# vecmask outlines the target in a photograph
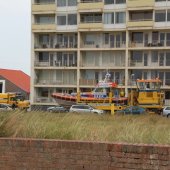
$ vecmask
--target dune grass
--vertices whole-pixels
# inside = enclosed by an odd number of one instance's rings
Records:
[[[157,115],[119,115],[114,116],[108,115],[101,116],[92,114],[77,114],[69,113],[65,114],[61,113],[33,112],[23,112],[15,111],[17,112],[0,113],[0,137],[14,137],[31,138],[54,139],[73,140],[96,141],[120,142],[135,143],[161,144],[170,144],[170,119]]]

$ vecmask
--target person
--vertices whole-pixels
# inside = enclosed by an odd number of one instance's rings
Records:
[[[12,105],[12,109],[15,110],[16,106],[14,102]]]

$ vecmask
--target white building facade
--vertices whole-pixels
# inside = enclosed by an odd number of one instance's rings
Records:
[[[124,88],[127,96],[129,89],[137,87],[131,81],[139,78],[150,79],[159,77],[162,81],[162,88],[165,92],[165,104],[170,104],[170,14],[170,0],[77,0],[32,0],[32,51],[31,59],[32,63],[31,80],[31,105],[36,106],[54,105],[55,101],[51,96],[52,93],[59,92],[68,93],[80,91],[88,91],[94,87],[99,80],[103,79],[107,69],[111,75],[112,82],[118,82],[118,88]]]

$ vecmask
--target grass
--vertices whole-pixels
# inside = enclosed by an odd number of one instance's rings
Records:
[[[170,119],[165,118],[158,115],[120,115],[113,116],[107,115],[102,116],[90,114],[76,114],[70,113],[64,114],[41,112],[23,112],[15,111],[17,112],[0,113],[0,137],[13,137],[32,138],[53,139],[74,140],[97,141],[119,142],[136,143],[161,144],[170,144]]]

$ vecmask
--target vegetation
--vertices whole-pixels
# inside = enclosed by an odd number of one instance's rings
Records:
[[[75,114],[71,113],[63,114],[52,113],[42,112],[21,112],[18,111],[14,112],[8,112],[0,113],[0,137],[15,137],[32,138],[55,139],[75,140],[96,141],[120,142],[137,143],[167,144],[170,144],[170,119],[165,118],[158,115],[118,115],[114,116],[106,115],[102,116],[91,114]]]

